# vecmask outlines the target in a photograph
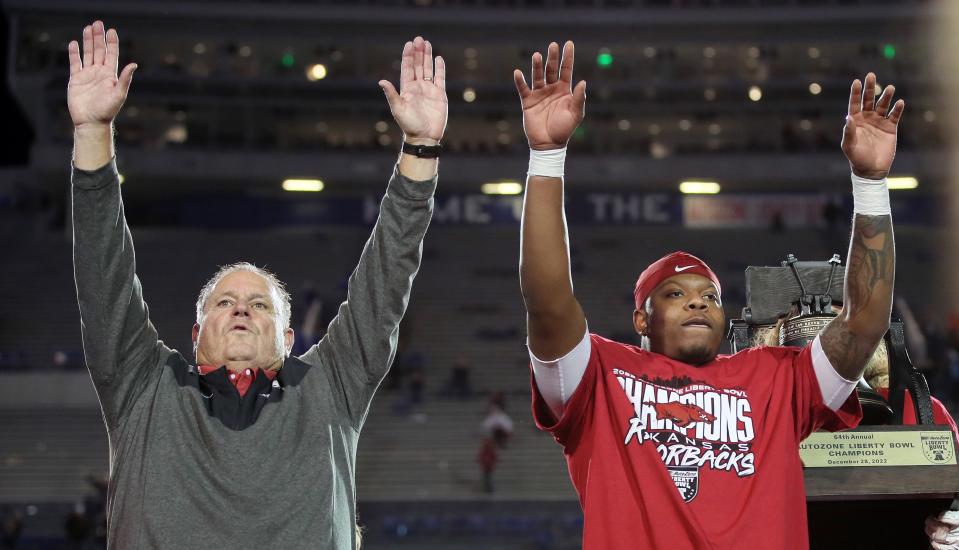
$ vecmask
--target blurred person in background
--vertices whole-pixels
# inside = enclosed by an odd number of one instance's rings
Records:
[[[445,63],[433,57],[431,44],[419,37],[403,45],[400,92],[388,81],[379,81],[406,142],[380,207],[379,217],[349,283],[348,296],[322,340],[299,357],[291,356],[290,299],[281,282],[271,273],[244,262],[221,268],[200,292],[193,331],[195,365],[160,341],[148,314],[136,268],[131,234],[125,219],[114,155],[114,120],[127,97],[136,65],[130,62],[120,72],[118,33],[97,21],[83,29],[82,48],[75,40],[68,45],[70,79],[66,97],[74,128],[72,191],[75,276],[85,357],[100,403],[108,433],[110,469],[108,543],[115,548],[354,548],[357,539],[354,471],[358,438],[376,388],[388,370],[422,251],[422,241],[431,217],[440,145],[446,125]],[[169,270],[194,269],[193,262],[169,266]],[[244,217],[245,212],[223,211],[213,215]]]
[[[483,492],[490,494],[495,491],[495,487],[493,477],[499,458],[498,446],[492,437],[483,437],[481,441],[480,449],[477,456],[477,463],[479,464],[482,477],[482,488]]]
[[[574,43],[566,42],[561,58],[559,44],[551,43],[545,58],[538,52],[532,55],[532,86],[527,84],[522,70],[513,71],[522,106],[524,127],[531,151],[521,231],[520,279],[526,309],[535,421],[562,445],[584,515],[583,546],[584,550],[644,548],[697,549],[769,548],[805,550],[809,545],[799,443],[816,428],[841,429],[856,427],[863,414],[854,390],[869,357],[889,327],[894,282],[895,253],[886,177],[895,155],[898,125],[905,103],[891,100],[895,89],[888,85],[876,101],[874,73],[852,83],[842,143],[852,174],[854,217],[845,281],[846,306],[806,348],[753,348],[731,356],[717,355],[726,329],[719,280],[702,259],[679,251],[655,261],[639,276],[634,292],[633,325],[642,345],[625,345],[589,333],[585,314],[573,291],[563,202],[566,144],[585,114],[585,80],[572,86]]]
[[[498,448],[505,448],[512,437],[514,432],[514,423],[512,419],[505,411],[505,395],[500,390],[491,394],[488,404],[487,412],[481,424],[481,432],[485,438],[491,438]]]
[[[451,369],[444,393],[448,397],[453,397],[461,399],[468,399],[472,396],[471,375],[472,366],[469,358],[464,355],[460,355],[456,359]]]

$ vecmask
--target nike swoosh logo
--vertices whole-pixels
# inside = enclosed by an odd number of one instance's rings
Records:
[[[696,267],[695,265],[691,265],[689,266],[683,266],[685,267],[675,266],[675,268],[674,268],[676,272],[681,272],[691,268]]]

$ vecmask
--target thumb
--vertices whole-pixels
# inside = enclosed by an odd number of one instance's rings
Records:
[[[382,80],[378,82],[378,84],[386,95],[389,105],[390,103],[391,108],[398,99],[399,95],[396,90],[392,83],[386,80]]]
[[[132,82],[132,76],[134,72],[138,67],[138,65],[134,63],[130,63],[123,69],[119,76],[119,82],[121,90],[125,96],[128,91]]]

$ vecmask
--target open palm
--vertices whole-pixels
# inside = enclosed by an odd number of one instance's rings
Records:
[[[68,108],[75,127],[94,124],[108,125],[112,122],[125,101],[136,65],[128,64],[118,76],[117,71],[119,51],[118,35],[114,29],[105,32],[102,22],[98,21],[84,28],[83,35],[83,55],[81,60],[79,44],[75,41],[71,41],[68,47],[68,53],[70,65],[70,77],[67,94]]]
[[[534,53],[532,57],[532,89],[527,86],[523,73],[518,69],[514,71],[514,82],[521,99],[524,127],[530,148],[538,150],[547,150],[565,147],[572,133],[583,119],[585,106],[585,81],[579,82],[574,89],[571,84],[574,56],[574,44],[569,40],[564,46],[562,60],[560,64],[559,47],[555,42],[549,45],[545,67],[540,52]]]
[[[887,175],[892,165],[896,151],[898,124],[904,109],[904,101],[900,99],[893,106],[891,101],[896,88],[890,85],[885,87],[878,101],[875,101],[876,76],[872,73],[868,73],[864,85],[857,78],[851,86],[848,115],[842,141],[842,148],[854,173],[862,178],[881,179]]]
[[[413,41],[405,43],[401,63],[400,93],[389,81],[383,80],[378,83],[386,94],[394,118],[402,130],[407,141],[439,142],[444,135],[448,114],[448,101],[445,88],[446,82],[445,62],[442,57],[435,57],[435,75],[431,43],[417,36]]]

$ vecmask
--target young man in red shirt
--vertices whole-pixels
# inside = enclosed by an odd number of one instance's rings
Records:
[[[759,348],[728,356],[717,356],[725,328],[720,281],[704,262],[682,251],[667,255],[644,270],[636,284],[633,324],[643,343],[639,347],[617,343],[588,332],[585,315],[572,290],[563,203],[563,173],[566,142],[585,114],[585,81],[572,86],[574,44],[566,42],[561,61],[559,45],[551,42],[545,61],[538,51],[532,58],[532,89],[518,69],[514,74],[531,153],[523,216],[520,277],[528,318],[529,347],[532,360],[534,414],[540,427],[551,432],[563,448],[585,517],[583,549],[596,550],[647,548],[692,549],[762,548],[808,549],[805,498],[798,443],[817,428],[841,429],[856,426],[862,414],[853,387],[889,324],[895,265],[893,235],[885,178],[895,154],[897,125],[905,107],[901,99],[893,105],[890,85],[875,102],[875,74],[852,84],[842,148],[851,165],[855,216],[845,283],[846,304],[843,310],[807,348]]]

